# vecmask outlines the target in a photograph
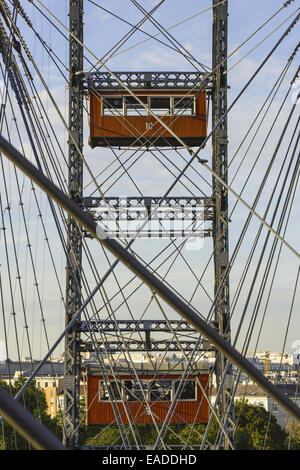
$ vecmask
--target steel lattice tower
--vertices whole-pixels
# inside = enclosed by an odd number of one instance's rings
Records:
[[[217,127],[212,137],[212,166],[215,173],[227,184],[228,154],[227,109],[227,52],[228,30],[228,1],[218,5],[218,0],[213,0],[213,22],[212,55],[213,80],[212,95],[212,128]],[[215,306],[215,323],[219,333],[229,342],[231,338],[230,319],[229,286],[228,270],[229,266],[228,209],[228,192],[218,179],[213,178],[213,193],[215,201],[213,228],[214,259],[215,279],[214,292],[217,299]],[[229,411],[231,399],[231,367],[223,355],[218,354],[215,365],[217,388],[220,392],[219,411],[220,417],[225,418],[228,412],[227,432],[229,436],[234,425],[233,410]],[[226,439],[224,445],[226,448]]]
[[[83,98],[80,78],[78,74],[83,68],[83,50],[82,46],[83,36],[83,0],[69,0],[69,27],[70,31],[69,48],[69,138],[68,146],[69,150],[68,185],[69,198],[81,205],[82,193],[83,169],[82,155],[83,141]],[[76,447],[78,443],[79,401],[80,391],[81,364],[80,355],[80,330],[78,326],[80,320],[78,320],[66,336],[65,345],[64,399],[64,442],[67,447]],[[66,297],[66,325],[70,323],[74,315],[81,305],[81,272],[82,250],[82,236],[79,228],[75,220],[68,217],[67,252]]]

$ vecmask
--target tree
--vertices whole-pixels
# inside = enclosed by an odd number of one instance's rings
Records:
[[[260,406],[250,404],[245,400],[237,400],[235,403],[236,423],[235,444],[237,450],[280,450],[287,449],[289,436],[288,432],[281,428],[273,415]],[[197,446],[201,445],[203,436],[206,428],[206,424],[196,424],[190,425],[170,426],[164,435],[163,440],[168,445],[173,445],[177,446],[186,443]],[[122,445],[122,441],[119,430],[117,426],[105,426],[86,426],[82,431],[81,437],[84,444],[99,445]],[[157,439],[157,431],[153,425],[140,425],[135,425],[139,440],[142,445],[153,445]],[[218,441],[218,437],[220,429],[217,419],[213,418],[211,424],[207,437],[207,442],[213,447]],[[130,444],[134,445],[135,443],[129,427],[127,424],[126,435]],[[293,438],[291,442],[291,448],[298,448],[296,440],[297,434],[296,429],[293,434]]]
[[[53,433],[59,437],[61,433],[59,425],[56,419],[52,419],[47,412],[47,403],[45,393],[40,389],[36,387],[35,381],[32,381],[20,399],[20,402],[24,407],[28,411],[32,414]],[[23,450],[32,449],[31,445],[6,422],[4,421],[2,424],[0,435],[0,449],[4,450]],[[10,386],[0,379],[0,385],[14,397],[22,387],[26,380],[22,375]]]
[[[193,445],[200,445],[205,431],[205,425],[201,424],[195,424],[192,426],[188,425],[184,426],[180,433],[180,437],[183,438],[181,442],[186,443]]]
[[[260,406],[250,404],[245,400],[237,400],[235,403],[236,425],[235,440],[235,446],[237,450],[280,450],[288,448],[288,433],[280,427],[273,415]],[[205,426],[199,425],[194,427],[193,433],[189,425],[182,428],[181,437],[193,445],[200,445],[205,431]],[[218,442],[219,426],[217,420],[213,417],[207,437],[207,441],[212,447]]]
[[[296,424],[295,422],[288,420],[287,420],[286,424],[286,428],[289,436],[288,439],[288,448],[291,449],[296,450],[300,450],[300,424]]]
[[[246,450],[244,449],[261,450],[282,450],[287,448],[287,442],[288,434],[278,423],[275,417],[261,406],[249,404],[246,400],[241,399],[235,402],[236,424],[237,422],[236,443],[237,449]]]

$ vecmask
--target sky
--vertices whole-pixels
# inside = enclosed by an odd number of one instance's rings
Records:
[[[14,247],[11,229],[7,230],[8,257],[5,248],[4,234],[0,237],[1,257],[1,277],[4,295],[4,308],[11,347],[15,350],[16,336],[20,342],[22,355],[28,355],[26,333],[30,338],[35,356],[41,356],[62,330],[64,323],[64,308],[60,297],[64,287],[65,267],[64,255],[46,198],[37,189],[36,193],[45,223],[42,227],[36,200],[28,180],[20,175],[24,213],[20,210],[18,189],[11,166],[4,162],[8,191],[7,196],[3,176],[0,181],[4,208],[6,199],[11,202],[14,233],[18,245]],[[105,66],[112,71],[192,71],[201,64],[211,69],[211,32],[212,16],[210,0],[198,1],[188,0],[184,3],[178,0],[165,0],[153,16],[194,58],[192,64],[180,53],[138,31],[111,53],[112,49],[130,29],[128,23],[136,24],[143,16],[133,1],[125,0],[84,0],[84,43],[86,47],[84,71],[89,71],[96,57],[105,61]],[[239,194],[250,173],[250,179],[242,194],[247,204],[252,204],[269,161],[275,151],[279,136],[293,104],[293,98],[298,83],[288,97],[280,114],[276,117],[299,62],[299,53],[291,65],[263,123],[260,127],[252,145],[248,148],[253,132],[243,141],[244,137],[291,55],[297,42],[297,30],[295,27],[271,57],[264,68],[247,89],[228,116],[230,180],[234,177],[232,188]],[[231,55],[228,61],[228,104],[231,104],[294,18],[298,3],[293,2],[277,14],[284,2],[277,0],[229,0],[229,18],[228,51]],[[250,347],[254,348],[266,305],[266,310],[258,349],[279,350],[283,347],[290,352],[292,343],[299,339],[299,292],[293,297],[299,261],[287,248],[283,248],[275,277],[271,297],[267,300],[269,278]],[[47,54],[38,39],[20,18],[19,27],[49,91],[45,87],[33,66],[29,64],[37,91],[58,141],[54,143],[62,170],[65,171],[67,149],[68,89],[62,75]],[[168,281],[206,317],[210,308],[210,301],[204,290],[213,295],[213,272],[211,264],[203,279],[203,287],[194,292],[197,283],[194,274],[199,275],[208,261],[212,250],[211,239],[205,239],[199,252],[184,252],[184,259],[179,256],[174,266],[167,270],[172,260],[171,250],[167,251],[167,262],[160,271],[161,275],[167,274]],[[68,26],[68,1],[49,0],[41,2],[34,0],[32,4],[27,1],[24,7],[35,29],[55,53],[56,61],[65,74],[68,61],[68,43],[53,25],[66,35]],[[169,163],[163,167],[160,157],[145,152],[130,170],[130,174],[143,194],[160,196],[169,188],[188,153],[182,149],[179,155],[171,151],[166,155],[177,167]],[[117,157],[108,149],[91,149],[88,144],[88,117],[85,116],[84,139],[84,155],[89,169],[94,176],[103,171],[99,181],[102,190],[110,195],[136,195],[136,189],[127,176],[117,173],[113,178],[105,168]],[[244,314],[243,328],[237,345],[241,348],[254,311],[263,271],[255,271],[267,232],[265,228],[239,300],[235,305],[232,321],[233,337]],[[286,160],[286,150],[299,113],[296,109],[269,177],[267,186],[257,207],[258,214],[263,215],[281,166]],[[259,225],[254,217],[231,274],[232,301]],[[299,191],[297,191],[284,239],[297,249],[299,245]],[[248,210],[239,203],[233,214],[230,225],[230,251],[233,252],[248,214]],[[138,240],[134,245],[137,253],[149,262],[167,243],[156,240]],[[10,133],[29,159],[33,161],[33,152],[22,128],[22,146],[18,141],[11,111],[7,111]],[[145,288],[128,300],[129,307],[136,312],[142,312],[151,297],[149,291]],[[92,259],[102,276],[108,267],[108,260],[92,241],[89,246]],[[209,183],[205,183],[192,168],[185,173],[208,194],[212,174],[205,171],[201,174]],[[13,278],[13,294],[16,304],[18,329],[16,334],[8,281],[9,263]],[[120,319],[128,317],[128,308],[117,306],[122,302],[120,297],[111,303]],[[118,266],[116,270],[118,282],[125,283],[131,276],[124,267]],[[110,295],[117,291],[116,280],[111,276],[105,283],[106,292]],[[159,33],[154,25],[147,20],[142,26],[144,32],[153,35]],[[158,1],[140,0],[139,4],[148,11],[158,5]],[[21,272],[22,284],[28,318],[24,318],[18,268]],[[95,284],[92,271],[86,265],[87,283],[91,289]],[[160,315],[156,305],[152,304],[147,311],[148,319]],[[178,183],[173,191],[183,197],[186,193],[186,186]],[[211,165],[211,141],[202,152]],[[229,194],[230,211],[235,207],[236,197]],[[265,264],[273,239],[272,235],[263,258]],[[245,310],[245,302],[252,287],[254,291]],[[4,220],[9,227],[10,221],[8,211],[4,212]],[[53,103],[58,107],[66,122],[61,121]],[[85,171],[85,185],[91,181],[90,173]],[[88,196],[92,190],[93,184],[84,188]],[[96,301],[99,309],[104,299],[99,296]],[[34,275],[38,278],[40,290],[36,289]],[[270,223],[273,204],[266,218]],[[17,104],[12,97],[21,127]],[[161,34],[157,39],[170,44]],[[4,341],[4,330],[0,331],[0,340]],[[265,140],[272,125],[271,133],[266,145]],[[28,250],[28,238],[32,244],[32,251]],[[51,20],[52,25],[46,20],[41,11]],[[258,279],[251,288],[253,276]],[[288,324],[288,336],[283,335]],[[250,171],[258,155],[258,161]],[[181,179],[189,186],[188,180]],[[165,307],[171,318],[172,313]],[[3,77],[0,83],[3,90]],[[186,260],[192,268],[188,269]]]

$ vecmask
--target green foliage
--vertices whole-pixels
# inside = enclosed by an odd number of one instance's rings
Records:
[[[202,441],[202,438],[204,434],[205,430],[205,425],[201,425],[197,424],[193,426],[190,426],[187,425],[183,427],[179,435],[183,442],[183,443],[186,442],[192,445],[200,445]]]
[[[119,429],[116,425],[112,426],[96,425],[81,427],[80,434],[80,441],[82,445],[102,446],[107,445],[122,445],[123,443]],[[130,445],[136,445],[136,440],[140,445],[147,446],[152,446],[157,442],[159,427],[158,425],[158,432],[154,425],[139,424],[134,426],[135,439],[129,425],[123,426],[123,434]],[[185,436],[180,437],[183,427],[182,425],[180,426],[169,426],[164,435],[163,439],[166,444],[175,445],[183,444],[186,440]],[[199,439],[199,434],[197,434],[197,435]]]
[[[94,425],[92,426],[81,426],[79,434],[80,445],[102,446],[109,445],[121,445],[121,439],[119,429],[115,426],[107,427]]]
[[[235,445],[237,450],[278,450],[287,449],[287,443],[288,435],[286,431],[280,427],[273,415],[266,411],[263,407],[249,404],[246,400],[236,400],[235,405],[236,423],[237,425],[235,437]],[[187,441],[195,445],[201,445],[202,437],[205,431],[205,425],[195,426],[193,431],[190,435],[190,427],[188,426],[182,429],[181,436]],[[219,428],[217,421],[214,417],[207,436],[207,440],[211,445],[215,444],[218,436]]]
[[[236,421],[237,425],[236,442],[237,448],[243,450],[282,450],[287,448],[287,432],[278,424],[276,419],[273,415],[266,411],[263,407],[249,404],[246,400],[237,400],[235,404]]]
[[[288,448],[288,432],[281,428],[274,416],[267,412],[263,407],[249,404],[246,400],[239,400],[235,402],[235,408],[237,427],[235,437],[235,442],[237,450],[283,450]],[[164,436],[164,443],[171,445],[181,445],[185,443],[193,445],[201,445],[206,426],[202,424],[197,424],[193,426],[187,425],[170,426]],[[82,429],[81,438],[83,443],[93,445],[121,445],[122,441],[119,430],[117,426],[90,426]],[[140,444],[153,446],[157,439],[157,431],[153,425],[139,425],[134,428]],[[216,443],[219,431],[219,425],[214,417],[207,436],[207,440],[212,446]],[[290,447],[295,449],[300,447],[300,428],[294,427]],[[124,430],[128,437],[130,443],[135,444],[134,438],[128,425]]]
[[[237,427],[235,437],[236,449],[241,450],[280,450],[289,448],[294,449],[300,449],[300,426],[292,425],[287,422],[287,429],[283,430],[278,424],[275,418],[262,407],[250,404],[245,400],[237,400],[235,404],[236,421]],[[59,414],[54,420],[47,413],[47,404],[45,394],[42,390],[37,388],[33,380],[21,398],[22,405],[45,425],[54,434],[61,438],[62,418]],[[123,443],[119,429],[116,425],[112,426],[98,425],[88,426],[81,424],[79,431],[79,437],[80,445],[102,446],[113,445],[119,446]],[[165,443],[174,446],[186,443],[193,445],[200,445],[206,428],[205,424],[195,424],[194,426],[188,425],[173,425],[168,427],[163,437]],[[0,437],[0,449],[30,449],[30,445],[7,423],[3,422]],[[158,438],[157,429],[152,425],[135,425],[134,430],[136,438],[139,444],[153,446]],[[216,442],[219,430],[217,420],[213,418],[206,440],[212,445]],[[11,388],[4,382],[0,380],[1,385],[14,397],[25,382],[25,378],[20,377]],[[137,444],[131,429],[128,425],[123,428],[123,433],[127,436],[126,441],[133,445]],[[85,418],[85,403],[81,403],[80,417]]]
[[[45,394],[42,389],[37,388],[35,383],[33,380],[20,399],[20,403],[53,433],[60,437],[60,427],[56,419],[52,419],[47,413],[47,403]],[[27,450],[31,448],[30,444],[13,429],[8,423],[4,421],[0,433],[0,449],[11,450]],[[0,379],[0,385],[14,397],[22,387],[26,380],[23,376],[20,376],[10,388],[4,381]]]
[[[288,420],[286,424],[286,428],[289,436],[288,441],[288,443],[289,449],[294,450],[300,450],[300,424],[296,424],[292,421]]]

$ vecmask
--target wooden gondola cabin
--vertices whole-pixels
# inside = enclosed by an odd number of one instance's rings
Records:
[[[134,363],[138,373],[138,377],[127,372],[122,367],[113,375],[104,379],[98,367],[89,365],[87,372],[87,424],[111,424],[116,422],[115,410],[123,423],[128,423],[128,418],[138,424],[153,424],[153,415],[157,422],[162,424],[176,395],[186,363],[178,360],[165,361],[157,368],[153,365],[153,361]],[[196,363],[195,371],[186,377],[175,402],[174,411],[171,416],[169,422],[174,424],[197,423],[207,423],[209,418],[209,405],[205,395],[209,397],[209,369],[207,360],[201,360]]]
[[[180,147],[182,143],[175,137],[177,136],[187,145],[192,147],[201,145],[207,134],[206,97],[204,82],[201,75],[188,73],[162,73],[145,73],[136,74],[127,73],[124,82],[128,88],[136,96],[133,96],[116,82],[105,77],[105,80],[90,80],[88,88],[89,104],[89,124],[90,132],[89,143],[93,148],[98,146],[103,147],[111,146],[122,147],[149,147],[153,146],[166,147]],[[158,121],[156,115],[165,125]],[[190,76],[195,75],[194,79]]]

